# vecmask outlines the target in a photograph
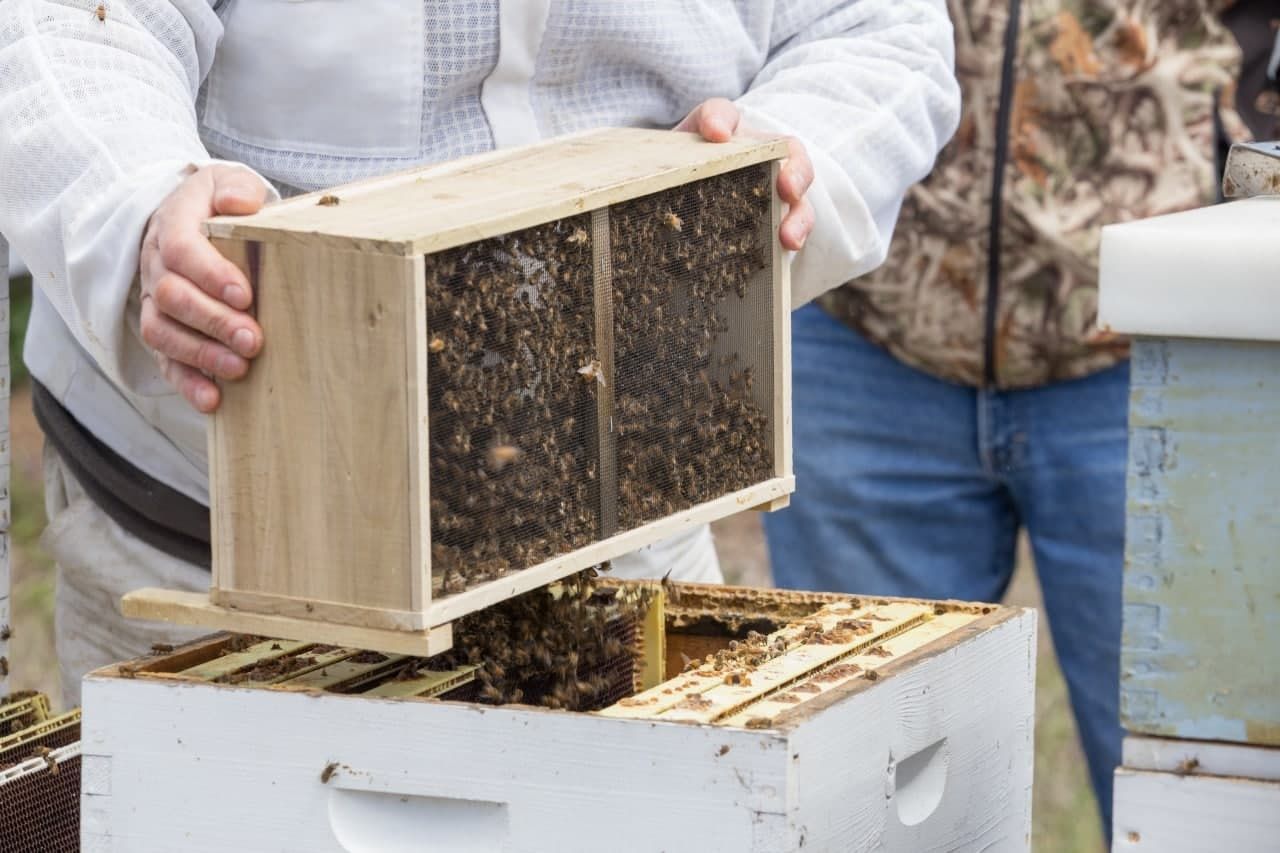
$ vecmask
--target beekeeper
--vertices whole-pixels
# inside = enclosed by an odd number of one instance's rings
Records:
[[[179,629],[124,621],[118,599],[136,587],[207,590],[209,562],[205,417],[219,405],[218,384],[244,378],[267,341],[252,315],[250,283],[200,235],[201,220],[215,214],[249,214],[282,195],[603,125],[679,127],[719,142],[746,131],[794,137],[777,189],[789,208],[779,231],[784,247],[798,251],[792,270],[797,305],[881,263],[906,189],[925,174],[958,120],[952,32],[943,0],[743,0],[696,4],[667,0],[625,3],[608,0],[366,0],[360,3],[305,0],[6,0],[0,4],[0,225],[38,284],[25,352],[46,444],[47,548],[58,563],[57,644],[68,702],[78,701],[78,680],[86,670],[184,636]],[[706,528],[618,562],[618,572],[714,581],[720,572]]]

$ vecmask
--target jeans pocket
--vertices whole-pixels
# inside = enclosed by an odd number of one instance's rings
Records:
[[[424,4],[419,0],[233,0],[222,14],[225,30],[207,81],[203,127],[233,140],[269,150],[353,157],[413,157],[420,153],[424,82]]]

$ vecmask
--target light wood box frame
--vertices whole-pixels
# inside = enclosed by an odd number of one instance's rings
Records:
[[[226,384],[209,432],[212,582],[209,595],[147,588],[125,596],[126,615],[215,628],[429,655],[450,647],[452,620],[691,528],[748,509],[781,509],[794,489],[791,446],[789,264],[776,235],[783,210],[774,190],[768,226],[771,253],[763,273],[771,287],[773,477],[456,594],[432,598],[429,512],[427,342],[424,255],[582,213],[592,213],[594,234],[607,234],[608,209],[620,202],[762,163],[771,163],[772,187],[788,148],[783,140],[744,140],[712,145],[686,133],[609,128],[387,176],[289,199],[248,217],[211,219],[205,229],[217,248],[243,270],[255,287],[255,309],[268,341],[246,380]],[[611,302],[606,240],[593,240],[596,304]]]

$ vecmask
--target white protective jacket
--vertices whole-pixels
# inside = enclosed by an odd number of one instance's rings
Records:
[[[670,127],[708,96],[732,97],[752,128],[799,136],[815,161],[818,180],[810,195],[817,214],[817,228],[792,268],[797,305],[877,265],[883,260],[904,191],[926,173],[957,122],[959,94],[952,72],[953,42],[944,0],[197,0],[102,0],[25,0],[0,0],[0,228],[30,268],[38,289],[25,354],[30,370],[98,438],[150,475],[202,502],[208,501],[204,420],[167,386],[139,338],[136,278],[140,239],[152,210],[178,184],[184,166],[219,159],[246,164],[283,191],[312,188],[603,125]]]

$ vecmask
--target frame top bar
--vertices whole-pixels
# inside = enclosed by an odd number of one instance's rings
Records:
[[[218,216],[206,222],[206,233],[213,237],[273,242],[290,240],[313,241],[335,248],[406,256],[434,252],[584,212],[681,184],[787,156],[787,143],[781,139],[737,139],[724,143],[709,143],[694,134],[661,130],[608,128],[414,169],[291,198],[244,217]]]

